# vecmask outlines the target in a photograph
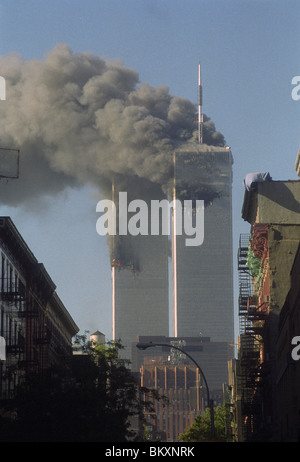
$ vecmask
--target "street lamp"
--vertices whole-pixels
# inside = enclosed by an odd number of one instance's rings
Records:
[[[142,342],[136,343],[136,347],[141,350],[145,350],[148,348],[159,346],[165,346],[163,347],[173,348],[183,353],[184,354],[195,364],[199,371],[204,381],[206,387],[207,393],[207,399],[208,405],[210,409],[211,425],[211,434],[212,438],[215,434],[214,421],[214,419],[213,400],[210,400],[209,388],[207,382],[206,378],[202,370],[197,362],[186,352],[180,348],[176,346],[170,344],[164,343]]]

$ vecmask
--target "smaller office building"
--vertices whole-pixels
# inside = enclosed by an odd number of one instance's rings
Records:
[[[147,344],[151,343],[159,345],[144,350],[138,349],[134,343],[132,350],[133,368],[140,372],[141,385],[156,390],[163,396],[168,398],[167,406],[163,399],[155,404],[155,413],[148,417],[151,421],[151,430],[156,439],[160,439],[164,441],[178,441],[179,434],[185,432],[195,419],[198,413],[202,414],[209,405],[206,383],[209,389],[209,397],[215,407],[223,402],[223,394],[224,384],[228,384],[228,366],[227,359],[229,355],[228,342],[212,342],[206,337],[185,337],[139,336],[137,342]],[[172,348],[172,345],[180,349]],[[196,365],[200,366],[201,372]]]

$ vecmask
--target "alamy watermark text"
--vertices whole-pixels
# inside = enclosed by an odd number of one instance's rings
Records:
[[[300,99],[300,76],[294,76],[292,79],[292,85],[295,85],[293,89],[292,90],[291,95],[293,100],[296,101]]]
[[[0,76],[0,100],[6,100],[6,82],[4,78],[5,77]]]
[[[6,343],[4,337],[0,336],[0,360],[6,360]]]
[[[173,218],[174,234],[179,235],[185,234],[185,246],[201,246],[204,240],[204,200],[183,200],[183,206],[181,201],[177,199],[170,202],[167,199],[150,201],[150,214],[148,204],[144,200],[136,199],[127,203],[127,192],[120,192],[118,204],[118,232],[117,229],[117,207],[114,201],[106,199],[99,201],[96,207],[96,211],[103,214],[98,218],[96,225],[97,233],[102,236],[107,235],[127,235],[128,233],[133,236],[142,235],[170,235],[171,231],[170,217],[171,209],[173,212]]]

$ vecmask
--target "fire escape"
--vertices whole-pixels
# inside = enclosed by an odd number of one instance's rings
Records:
[[[249,248],[249,241],[250,237],[247,233],[240,236],[238,255],[239,295],[240,344],[239,355],[239,361],[240,365],[238,379],[238,385],[241,402],[241,415],[240,421],[242,426],[241,431],[243,441],[249,441],[252,439],[257,427],[260,416],[260,395],[259,390],[262,368],[261,352],[262,348],[262,341],[263,325],[265,317],[265,313],[258,305],[258,300],[257,296],[253,294],[252,276],[247,265]]]
[[[22,318],[22,314],[24,313],[26,296],[25,287],[20,279],[3,278],[1,281],[0,296],[0,300],[5,309],[4,313],[7,317],[5,325],[5,330],[1,327],[6,343],[6,355],[5,368],[2,367],[0,380],[4,379],[1,385],[1,399],[5,399],[13,397],[16,385],[20,382],[23,374],[19,367],[24,358],[25,350],[25,327]]]
[[[13,281],[9,279],[2,279],[2,288],[0,291],[0,299],[4,305],[7,318],[5,331],[3,329],[3,334],[6,341],[6,353],[7,359],[5,364],[6,376],[11,373],[12,377],[16,373],[25,378],[26,374],[35,371],[41,372],[45,366],[48,355],[48,347],[50,343],[52,335],[51,328],[45,316],[45,300],[39,301],[33,295],[31,290],[26,289],[20,278]]]
[[[25,286],[19,278],[13,281],[8,278],[4,278],[1,285],[2,287],[0,291],[0,301],[4,303],[7,307],[5,311],[9,316],[10,320],[15,322],[18,326],[18,333],[7,330],[6,334],[7,346],[7,353],[15,353],[19,352],[24,351],[24,336],[21,332],[23,331],[22,327],[22,321],[20,321],[24,313],[26,296]]]

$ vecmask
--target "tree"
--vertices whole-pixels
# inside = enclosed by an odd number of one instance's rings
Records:
[[[197,415],[195,420],[185,433],[179,434],[179,440],[186,442],[194,442],[215,441],[222,442],[227,441],[226,432],[226,413],[225,406],[218,405],[214,411],[214,419],[215,435],[212,439],[211,434],[211,419],[210,410],[208,407],[203,415]]]
[[[122,347],[119,342],[106,345],[91,345],[82,337],[76,340],[82,343],[83,354],[71,356],[61,368],[53,368],[40,374],[30,374],[23,385],[19,389],[15,399],[10,403],[11,411],[14,411],[15,420],[0,419],[0,441],[69,442],[124,442],[135,436],[130,429],[130,419],[135,416],[139,417],[141,413],[141,407],[151,403],[140,403],[140,390],[137,380],[128,368],[126,362],[119,358],[119,352]]]

